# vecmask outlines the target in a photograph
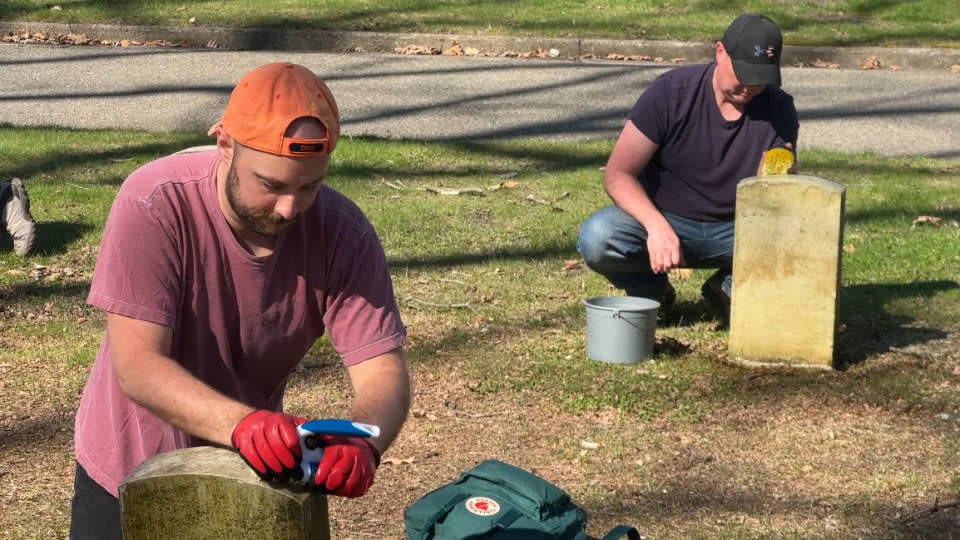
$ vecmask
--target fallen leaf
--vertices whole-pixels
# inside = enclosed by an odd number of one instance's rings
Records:
[[[541,48],[534,49],[536,50],[520,53],[517,56],[520,58],[542,58],[546,57],[547,53]]]
[[[488,187],[487,188],[488,191],[497,191],[501,189],[514,189],[520,186],[520,182],[516,181],[503,181]]]
[[[183,5],[177,8],[176,9],[177,12],[183,12],[187,10],[188,9],[186,5]]]
[[[942,219],[937,217],[931,216],[922,215],[913,220],[910,228],[915,228],[919,224],[927,223],[935,227],[940,227]]]
[[[78,45],[87,44],[90,40],[83,34],[69,33],[62,37],[58,39],[64,43],[70,43]]]
[[[50,11],[54,11],[57,12],[62,11],[62,7],[59,5],[55,5],[50,8]]]
[[[625,61],[662,61],[662,58],[654,58],[648,55],[626,55],[618,53],[610,53],[604,58],[608,60]],[[676,63],[681,63],[686,62],[686,58],[676,58],[672,60]]]
[[[582,269],[582,261],[575,259],[571,260],[563,260],[563,268],[568,271]]]
[[[381,460],[381,464],[389,464],[393,465],[408,464],[414,464],[414,458],[402,458],[404,459],[388,457],[390,458],[385,458]]]
[[[441,54],[441,50],[431,47],[423,47],[425,46],[411,44],[403,47],[398,47],[394,49],[394,52],[398,54],[409,55],[437,55]]]
[[[197,19],[196,17],[192,17],[187,21],[191,24],[192,24],[196,23]]]
[[[824,68],[835,69],[839,68],[839,64],[822,60],[818,58],[818,59],[814,60],[810,65],[817,68]]]
[[[458,42],[454,42],[450,47],[442,51],[442,55],[449,56],[460,56],[464,55],[463,48]]]
[[[871,70],[880,68],[881,64],[879,58],[875,55],[870,55],[861,65],[861,69],[866,70]]]
[[[599,448],[601,444],[592,441],[580,440],[580,447],[586,450],[594,450]]]
[[[525,199],[525,200],[544,205],[550,205],[550,203],[549,202],[538,198],[533,194],[528,194]]]
[[[847,253],[851,253],[855,252],[855,246],[852,244],[848,244],[843,246],[843,252]]]
[[[483,190],[479,188],[448,189],[443,189],[432,186],[427,186],[423,189],[427,191],[446,196],[455,195],[465,195],[486,196]]]

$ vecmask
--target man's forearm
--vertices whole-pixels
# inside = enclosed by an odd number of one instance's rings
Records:
[[[612,171],[607,173],[604,185],[608,194],[616,205],[633,217],[642,225],[649,230],[658,228],[666,224],[666,220],[654,204],[637,178],[623,171]]]
[[[382,454],[387,449],[397,436],[405,421],[410,407],[410,385],[408,373],[400,351],[395,351],[351,367],[349,371],[355,387],[355,400],[353,414],[354,421],[378,425],[381,430],[380,436],[370,440]]]
[[[130,399],[149,410],[160,418],[193,435],[224,446],[230,446],[232,430],[239,420],[254,410],[250,407],[224,396],[195,377],[169,357],[153,353],[144,353],[137,359],[126,359],[114,365],[121,388]]]

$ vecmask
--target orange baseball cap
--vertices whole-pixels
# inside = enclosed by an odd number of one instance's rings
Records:
[[[244,146],[272,154],[293,157],[306,157],[330,154],[335,148],[340,131],[339,112],[332,93],[316,74],[302,66],[289,63],[271,63],[256,68],[242,77],[232,92],[221,120],[210,129],[208,134],[213,134],[220,125],[230,137]],[[293,121],[305,117],[315,118],[326,128],[326,136],[316,139],[302,139],[285,136],[285,132]]]

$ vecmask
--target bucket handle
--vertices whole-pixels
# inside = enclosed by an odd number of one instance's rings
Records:
[[[620,319],[641,332],[646,332],[647,330],[646,328],[642,328],[633,322],[629,319],[621,316],[621,310],[616,310],[612,312],[612,317],[616,319]]]

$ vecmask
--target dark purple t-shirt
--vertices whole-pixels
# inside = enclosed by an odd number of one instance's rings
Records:
[[[658,77],[640,97],[628,117],[639,130],[659,147],[640,177],[647,192],[659,210],[701,221],[711,222],[733,220],[737,184],[743,179],[755,175],[764,151],[791,143],[796,151],[798,120],[792,97],[777,87],[768,87],[748,103],[741,118],[735,121],[727,121],[722,117],[713,93],[712,79],[716,63],[679,67]]]

